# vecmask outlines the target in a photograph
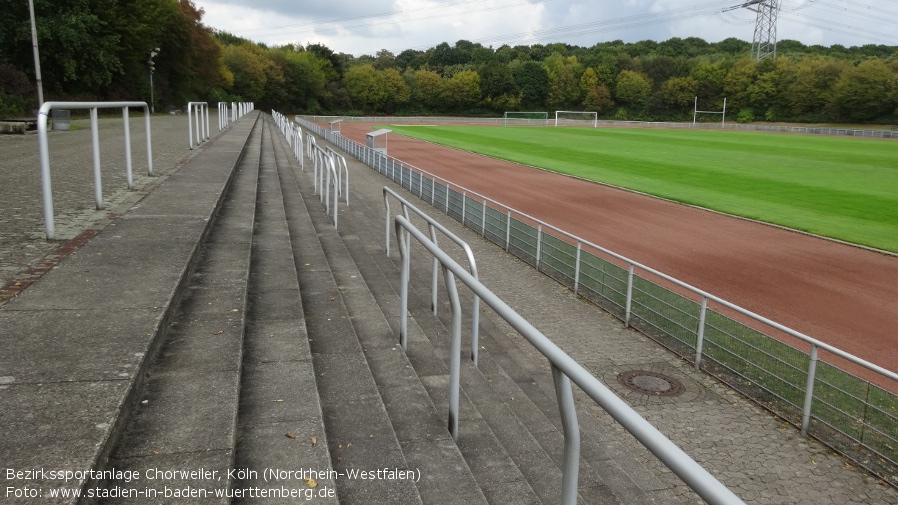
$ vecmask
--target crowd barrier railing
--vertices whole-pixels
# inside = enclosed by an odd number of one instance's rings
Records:
[[[38,139],[44,214],[45,233],[48,240],[55,240],[55,227],[52,192],[47,124],[49,112],[55,109],[75,109],[82,110],[89,109],[92,133],[93,163],[96,208],[101,211],[104,207],[102,189],[98,121],[98,108],[122,108],[125,139],[126,175],[128,189],[133,189],[133,183],[129,115],[129,107],[140,107],[144,109],[147,151],[148,176],[153,176],[150,110],[146,102],[46,102],[39,108],[38,119]]]
[[[188,120],[189,146],[191,150],[209,138],[210,138],[209,125],[209,108],[207,102],[189,102],[187,110]],[[196,134],[196,144],[194,144],[194,129]]]
[[[410,275],[411,238],[422,245],[441,266],[451,309],[450,378],[448,428],[453,438],[457,440],[459,431],[459,417],[461,330],[462,314],[456,281],[459,280],[509,324],[550,362],[563,429],[564,443],[561,502],[566,505],[576,504],[580,458],[580,434],[571,382],[575,383],[592,399],[685,483],[709,504],[740,504],[744,502],[660,432],[584,368],[474,277],[400,214],[393,219],[401,258],[401,284],[407,285]],[[407,297],[400,302],[403,312],[407,312]]]
[[[399,202],[404,216],[408,219],[410,210],[427,223],[431,242],[437,244],[437,230],[461,248],[465,254],[470,273],[474,278],[478,279],[477,267],[473,252],[468,244],[456,235],[388,187],[384,187],[383,192],[385,211],[385,249],[388,257],[390,253],[390,221],[391,217],[389,196]],[[475,295],[472,309],[471,358],[476,367],[479,361],[479,312],[480,298]],[[438,315],[438,264],[434,257],[431,280],[431,309],[434,315]],[[400,342],[403,349],[407,351],[407,313],[404,309],[405,304],[401,304],[403,311],[400,316]],[[407,285],[402,284],[401,300],[407,300]]]

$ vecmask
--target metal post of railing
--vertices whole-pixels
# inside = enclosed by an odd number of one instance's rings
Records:
[[[205,103],[202,108],[204,112],[204,132],[205,136],[203,140],[207,140],[211,138],[211,134],[210,123],[211,123],[210,110],[208,103]]]
[[[506,235],[506,240],[505,251],[509,253],[510,245],[511,223],[511,210],[509,209],[507,210]]]
[[[625,324],[628,328],[630,325],[632,302],[632,297],[634,274],[634,265],[631,263],[629,266],[628,276],[628,280],[626,297],[625,320]]]
[[[152,150],[151,133],[150,110],[148,105],[144,105],[144,118],[146,134],[147,154],[148,172],[148,176],[153,176]]]
[[[404,351],[408,352],[408,296],[410,272],[410,240],[407,232],[401,236],[399,229],[395,227],[394,231],[397,236],[397,241],[401,257],[400,300],[400,322],[399,327],[400,339],[400,345]]]
[[[814,392],[814,387],[816,375],[816,369],[818,358],[818,346],[812,343],[809,360],[808,369],[808,373],[803,410],[801,429],[801,436],[807,436],[811,418]]]
[[[701,307],[698,326],[696,347],[695,364],[696,371],[701,371],[701,364],[703,352],[704,337],[708,300],[706,296],[702,296]]]
[[[436,184],[435,177],[432,177],[431,180],[432,184],[431,185],[431,205],[434,206],[435,204],[435,188]]]
[[[433,259],[431,273],[431,308],[432,312],[435,316],[438,315],[438,279],[439,263],[435,256]],[[428,222],[428,228],[431,241],[437,246],[437,238],[435,226],[432,222]],[[403,205],[404,216],[408,219],[408,207]],[[389,221],[389,214],[387,217]]]
[[[575,270],[573,284],[573,292],[576,297],[578,295],[579,287],[580,270],[581,260],[582,242],[578,240],[575,261]]]
[[[486,229],[487,202],[485,197],[482,201],[482,213],[481,228],[482,236],[485,237]]]
[[[461,208],[461,221],[460,221],[463,226],[465,226],[466,212],[466,207],[467,191],[463,189],[462,193]]]
[[[563,478],[562,485],[561,503],[567,505],[573,505],[577,503],[579,461],[580,457],[580,434],[576,411],[570,379],[559,369],[553,364],[551,368],[561,417],[564,439]]]
[[[90,108],[90,115],[92,134],[93,158],[93,162],[95,186],[95,191],[96,209],[100,210],[104,209],[102,193],[101,168],[100,161],[98,122],[98,114],[97,107]]]
[[[132,163],[130,134],[129,113],[128,107],[122,107],[125,141],[126,175],[126,182],[129,190],[133,189]]]
[[[460,378],[461,344],[461,333],[462,313],[454,274],[447,268],[443,268],[444,278],[450,301],[452,318],[449,365],[449,377],[450,381],[449,400],[448,428],[454,440],[458,441],[459,427],[458,429],[459,415]]]
[[[447,181],[446,189],[445,208],[445,215],[449,215],[450,206],[449,204],[450,196],[450,192],[449,181]]]
[[[542,224],[538,222],[537,229],[537,242],[536,246],[535,267],[537,271],[540,271],[541,252],[542,234]]]

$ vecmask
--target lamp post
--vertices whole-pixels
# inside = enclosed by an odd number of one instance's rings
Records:
[[[161,49],[157,47],[150,52],[148,63],[149,64],[150,76],[150,86],[151,98],[150,103],[151,113],[155,113],[154,100],[154,95],[153,76],[155,68],[155,63],[152,59],[160,53]]]
[[[34,11],[33,0],[29,0],[29,5],[31,29],[35,67],[36,81],[38,96],[38,107],[42,106],[44,101],[43,94],[42,83],[38,45],[37,34]]]

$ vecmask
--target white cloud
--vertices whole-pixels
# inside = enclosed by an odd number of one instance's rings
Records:
[[[726,7],[740,4],[744,0],[629,0],[619,1],[553,0],[367,0],[330,0],[323,2],[296,2],[292,0],[194,0],[205,12],[204,24],[268,45],[321,43],[335,51],[357,55],[372,54],[383,48],[397,53],[407,49],[426,49],[443,42],[453,44],[461,38],[493,46],[561,42],[584,46],[616,39],[632,42],[647,39],[662,41],[672,37],[700,37],[712,43],[731,36],[751,42],[754,29],[754,13],[742,8],[726,14],[712,14]],[[796,0],[784,0],[777,38],[798,40],[808,45],[850,45],[879,44],[898,45],[894,22],[898,22],[898,6],[894,17],[880,11],[893,7],[868,0],[859,0],[872,8],[855,7],[849,17],[827,8],[825,4]]]

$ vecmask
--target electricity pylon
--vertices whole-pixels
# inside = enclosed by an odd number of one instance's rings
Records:
[[[775,59],[776,55],[777,17],[779,9],[779,0],[750,0],[743,3],[724,10],[724,11],[746,8],[756,13],[757,15],[752,47],[752,57],[757,60],[761,60],[770,57]]]

